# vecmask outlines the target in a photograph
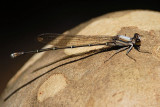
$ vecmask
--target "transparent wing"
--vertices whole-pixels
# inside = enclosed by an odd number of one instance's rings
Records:
[[[64,34],[48,33],[44,33],[46,34],[42,34],[38,36],[38,41],[44,43],[48,43],[55,46],[74,46],[81,45],[90,44],[105,43],[109,41],[112,41],[114,37],[113,36],[97,35],[76,35]]]

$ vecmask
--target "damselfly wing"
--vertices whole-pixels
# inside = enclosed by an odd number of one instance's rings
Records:
[[[63,46],[61,47],[68,46],[75,46],[84,45],[91,44],[106,43],[108,41],[114,40],[113,39],[113,37],[112,36],[100,35],[77,35],[65,34],[49,33],[45,33],[40,35],[39,35],[37,39],[38,39],[39,42],[45,43],[47,44],[48,43],[55,46],[61,46],[59,47]]]

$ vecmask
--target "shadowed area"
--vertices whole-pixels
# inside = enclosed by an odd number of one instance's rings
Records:
[[[62,58],[59,60],[52,62],[37,69],[33,71],[33,73],[38,71],[39,70],[40,70],[47,67],[59,62],[64,60],[78,56],[86,55],[84,57],[78,58],[78,59],[67,62],[66,62],[63,64],[61,64],[57,66],[42,74],[36,77],[30,81],[23,85],[18,88],[6,97],[4,100],[5,101],[8,99],[17,92],[21,89],[30,84],[41,77],[50,72],[62,66],[72,63],[82,60],[97,54],[108,51],[116,50],[121,48],[123,47],[112,47],[110,48],[106,47],[108,48],[104,48],[97,50],[93,50],[89,52],[85,53],[83,53],[75,55],[65,56],[67,57]],[[105,61],[105,62],[112,58],[115,54],[113,54],[109,59]],[[124,49],[118,52],[118,53],[122,51],[124,51]]]

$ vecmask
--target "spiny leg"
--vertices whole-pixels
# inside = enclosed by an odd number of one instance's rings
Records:
[[[145,53],[152,54],[151,52],[145,51],[140,50],[139,46],[138,48],[136,48],[137,51],[141,53]]]
[[[136,62],[136,59],[135,59],[130,56],[129,57],[129,53],[132,49],[133,47],[133,43],[129,48],[126,54],[128,57],[132,59]]]
[[[129,48],[130,47],[125,47],[118,49],[116,52],[105,61],[104,62],[104,63],[110,60],[112,57],[120,52],[121,52]]]
[[[130,56],[129,57],[129,52],[132,50],[133,46],[134,45],[131,45],[126,54],[127,56],[135,61],[137,60],[135,59]],[[140,47],[136,47],[135,49],[139,52],[141,53],[145,53],[152,54],[151,52],[146,51],[142,51],[141,52]]]

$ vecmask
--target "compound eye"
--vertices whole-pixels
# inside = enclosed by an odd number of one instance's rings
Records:
[[[135,33],[134,36],[134,38],[139,38],[139,34],[137,33]]]

